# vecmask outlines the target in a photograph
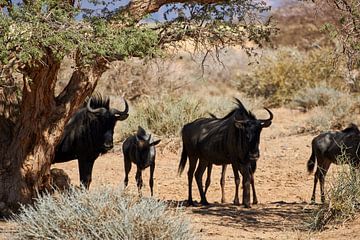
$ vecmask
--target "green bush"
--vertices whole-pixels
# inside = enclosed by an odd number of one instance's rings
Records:
[[[268,52],[264,57],[261,63],[255,66],[251,72],[244,76],[240,76],[240,80],[238,80],[238,86],[239,90],[245,92],[251,96],[259,96],[264,97],[269,106],[279,106],[287,103],[291,101],[295,93],[304,88],[312,88],[317,86],[324,85],[337,89],[342,89],[347,88],[344,78],[345,73],[338,67],[334,69],[333,58],[328,50],[324,50],[320,49],[307,52],[301,52],[295,49],[289,48],[282,48],[272,52]]]
[[[80,239],[84,240],[91,239],[192,239],[196,238],[192,231],[188,220],[180,208],[169,208],[164,202],[151,198],[140,198],[136,195],[132,195],[121,190],[105,188],[89,192],[89,191],[78,189],[73,189],[67,193],[55,196],[47,195],[39,198],[33,206],[22,206],[20,215],[15,215],[13,220],[17,223],[17,232],[11,239]]]
[[[344,151],[344,153],[337,158],[337,161],[343,165],[339,165],[339,170],[331,180],[331,178],[326,182],[328,187],[327,196],[328,201],[315,210],[309,225],[310,229],[315,230],[322,230],[328,224],[332,222],[334,223],[343,222],[354,217],[355,214],[359,212],[360,208],[360,174],[358,170],[351,166],[345,165],[349,160]]]

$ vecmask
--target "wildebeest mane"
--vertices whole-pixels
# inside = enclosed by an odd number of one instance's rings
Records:
[[[227,153],[228,154],[234,154],[234,156],[229,156],[235,158],[238,154],[237,150],[239,150],[239,142],[241,145],[241,149],[243,149],[243,145],[246,141],[239,138],[243,138],[247,135],[241,131],[244,131],[235,127],[235,120],[256,120],[255,116],[249,111],[245,109],[245,108],[239,100],[235,98],[237,107],[230,111],[227,115],[222,118],[218,118],[213,114],[209,113],[212,118],[209,118],[207,123],[209,130],[206,135],[203,136],[202,141],[209,143],[214,151]]]

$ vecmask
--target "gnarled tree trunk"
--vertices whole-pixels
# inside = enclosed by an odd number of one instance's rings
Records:
[[[31,203],[37,192],[49,187],[50,181],[49,177],[51,160],[54,156],[54,150],[56,145],[60,140],[64,128],[66,123],[79,106],[83,103],[85,99],[94,89],[98,80],[106,69],[101,61],[92,66],[85,68],[78,68],[73,74],[66,88],[57,97],[53,94],[60,66],[60,62],[55,60],[50,53],[35,67],[27,67],[23,70],[28,81],[24,79],[23,94],[20,109],[21,114],[17,118],[14,124],[10,124],[1,127],[4,129],[9,128],[8,141],[3,141],[4,145],[0,146],[0,183],[0,215],[6,215],[11,210],[17,209],[20,203],[24,204]]]

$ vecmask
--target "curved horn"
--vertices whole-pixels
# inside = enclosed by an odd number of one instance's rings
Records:
[[[268,108],[264,107],[265,110],[269,113],[270,117],[268,119],[260,120],[262,123],[262,127],[263,127],[265,128],[270,126],[272,122],[273,116],[273,114]]]
[[[89,112],[97,114],[95,113],[101,113],[107,110],[103,107],[99,108],[97,108],[95,109],[91,107],[91,98],[90,98],[87,103],[86,107]]]
[[[129,106],[126,100],[124,98],[125,106],[125,110],[123,111],[122,112],[118,110],[113,108],[111,109],[112,113],[116,116],[117,120],[125,120],[128,116]]]

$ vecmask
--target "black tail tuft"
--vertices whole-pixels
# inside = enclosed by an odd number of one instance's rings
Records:
[[[187,159],[187,152],[185,148],[185,146],[183,146],[181,157],[181,158],[178,169],[178,174],[181,175],[185,167]]]
[[[310,157],[307,163],[307,169],[309,173],[309,174],[313,172],[315,165],[316,161],[315,150],[314,152],[314,147],[312,147],[312,152]]]

